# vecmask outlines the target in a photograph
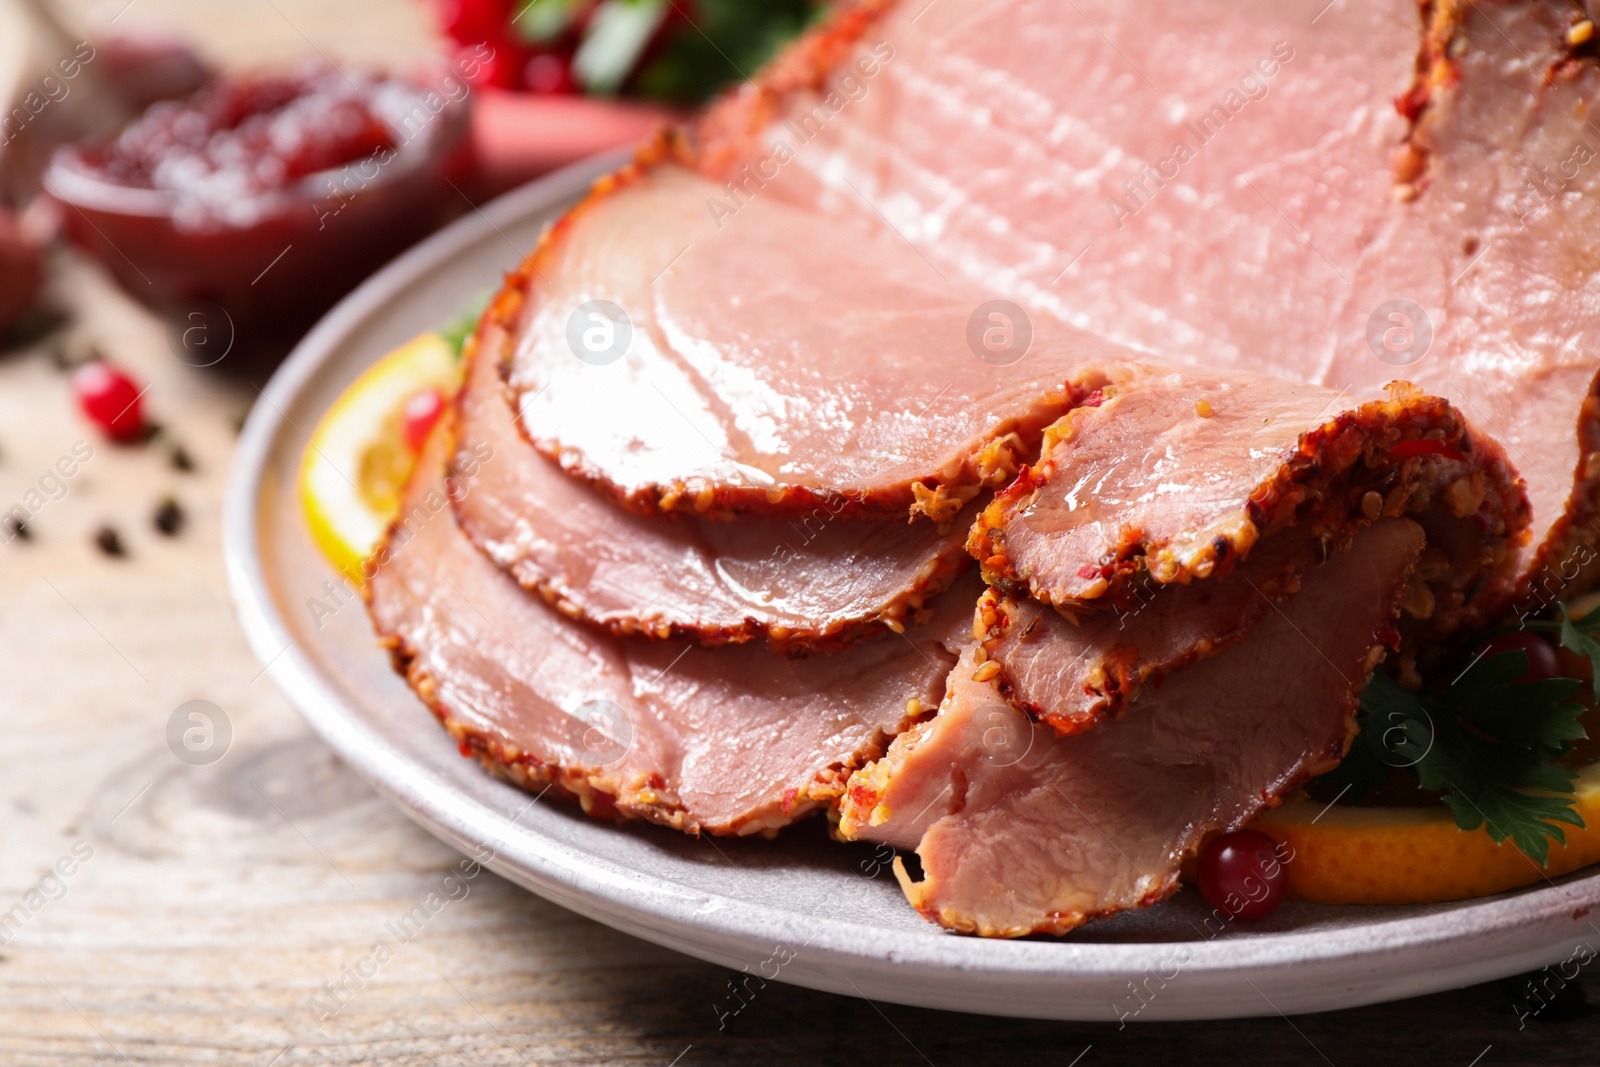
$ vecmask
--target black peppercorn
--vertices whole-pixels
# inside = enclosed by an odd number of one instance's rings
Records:
[[[153,515],[153,523],[157,530],[164,535],[170,537],[177,535],[185,524],[186,516],[175,497],[167,496],[160,501]]]
[[[127,555],[126,550],[116,530],[108,525],[100,528],[95,535],[95,543],[100,550],[108,556],[116,558],[123,558]]]

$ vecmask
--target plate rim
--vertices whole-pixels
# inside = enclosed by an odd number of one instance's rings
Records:
[[[259,510],[274,449],[298,394],[337,355],[343,338],[385,306],[394,291],[423,278],[435,263],[499,233],[501,227],[571,200],[630,156],[618,150],[579,161],[474,209],[384,266],[331,309],[297,345],[261,392],[239,437],[223,502],[222,541],[228,588],[247,642],[265,672],[311,728],[375,788],[425,829],[465,853],[494,849],[484,866],[548,900],[631,935],[735,970],[771,952],[775,936],[807,931],[804,962],[785,969],[779,980],[845,995],[866,996],[860,977],[875,998],[916,1006],[1022,1017],[1106,1021],[1108,1000],[1081,1005],[1072,994],[1094,988],[1108,996],[1125,981],[1171,965],[1175,945],[1195,950],[1182,969],[1233,991],[1209,1000],[1235,1004],[1245,984],[1261,996],[1255,1010],[1208,1005],[1207,998],[1154,998],[1141,1020],[1197,1019],[1285,1014],[1252,980],[1261,977],[1280,991],[1292,972],[1299,983],[1328,986],[1313,997],[1280,994],[1293,1012],[1333,1010],[1418,995],[1516,974],[1558,958],[1589,909],[1600,909],[1600,872],[1461,904],[1447,912],[1394,917],[1332,930],[1307,930],[1197,941],[1074,942],[1070,940],[1003,941],[910,933],[831,916],[810,916],[671,883],[633,884],[613,862],[544,836],[539,851],[526,847],[532,831],[417,767],[341,701],[294,639],[274,601],[260,563]],[[1459,958],[1470,940],[1472,957]]]

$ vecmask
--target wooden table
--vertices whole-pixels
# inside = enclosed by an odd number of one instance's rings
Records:
[[[715,1013],[730,973],[633,939],[572,915],[485,873],[368,979],[351,972],[395,919],[436,889],[456,856],[388,805],[317,741],[262,674],[235,625],[222,571],[217,517],[238,417],[264,382],[191,369],[172,357],[161,325],[73,255],[60,253],[51,265],[54,299],[75,314],[66,344],[95,343],[151,386],[146,403],[195,456],[197,471],[180,473],[154,448],[113,448],[75,415],[64,378],[41,344],[0,357],[0,510],[21,501],[79,440],[94,449],[61,490],[48,480],[27,540],[0,545],[0,811],[0,913],[23,916],[0,931],[0,1064],[118,1063],[760,1064],[1175,1063],[1550,1065],[1600,1061],[1600,1029],[1583,1002],[1597,980],[1589,973],[1522,1030],[1502,984],[1337,1014],[1197,1024],[1054,1024],[942,1014],[770,985],[721,1030]],[[422,40],[421,12],[403,0],[357,7],[300,0],[232,0],[227,4],[142,0],[137,14],[186,25],[228,61],[270,56],[315,32],[322,47]],[[207,767],[180,763],[167,744],[168,720],[180,704],[200,698],[223,708],[234,731],[227,757]],[[189,519],[178,537],[163,537],[150,523],[158,498],[173,493]],[[94,530],[116,525],[129,556],[110,559],[91,543]],[[64,3],[68,18],[106,20],[107,8]]]

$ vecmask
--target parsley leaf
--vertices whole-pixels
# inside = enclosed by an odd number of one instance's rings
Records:
[[[1415,697],[1382,674],[1374,674],[1361,698],[1360,731],[1347,755],[1335,769],[1322,776],[1321,781],[1339,788],[1338,797],[1353,803],[1368,793],[1382,788],[1388,781],[1394,768],[1413,765],[1421,750],[1414,755],[1395,751],[1416,733],[1425,744],[1432,731]]]
[[[1572,620],[1567,604],[1559,604],[1560,618],[1560,639],[1562,646],[1589,659],[1594,670],[1594,691],[1596,700],[1600,702],[1600,641],[1592,635],[1600,626],[1600,606],[1579,620]]]
[[[1566,843],[1561,824],[1584,827],[1583,819],[1573,810],[1574,773],[1555,762],[1586,734],[1579,720],[1585,709],[1570,699],[1582,683],[1562,678],[1517,685],[1529,668],[1525,652],[1513,650],[1479,658],[1442,694],[1418,694],[1407,691],[1384,675],[1376,673],[1363,696],[1359,722],[1362,732],[1348,759],[1326,779],[1350,787],[1352,801],[1384,781],[1392,767],[1409,768],[1424,788],[1440,792],[1462,830],[1484,828],[1495,842],[1509,838],[1541,867],[1548,861],[1549,840]]]

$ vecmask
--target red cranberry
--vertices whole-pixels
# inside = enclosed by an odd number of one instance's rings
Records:
[[[464,46],[460,49],[457,59],[458,66],[466,80],[476,88],[513,89],[517,87],[522,70],[520,58],[509,43],[498,39]]]
[[[1274,839],[1258,831],[1240,830],[1217,836],[1206,844],[1198,860],[1198,885],[1206,902],[1237,919],[1252,920],[1263,918],[1275,911],[1283,899],[1287,881],[1287,872]]]
[[[1524,651],[1528,660],[1528,670],[1516,680],[1518,685],[1546,680],[1560,675],[1561,671],[1557,655],[1550,643],[1531,631],[1522,630],[1503,633],[1480,645],[1480,652],[1485,656],[1515,650]]]
[[[130,441],[138,438],[146,431],[141,409],[141,391],[131,377],[103,360],[93,360],[78,367],[72,374],[72,386],[82,412],[109,437],[117,441]]]
[[[570,94],[577,92],[577,84],[572,75],[569,60],[560,54],[546,53],[535,56],[529,60],[524,69],[524,86],[532,93],[549,95]]]
[[[504,34],[511,16],[512,0],[435,0],[439,23],[444,32],[458,43],[469,45],[484,41],[499,41]]]
[[[420,451],[443,412],[445,403],[442,392],[436,388],[427,388],[411,396],[405,403],[402,410],[402,437],[407,448],[414,453]]]

